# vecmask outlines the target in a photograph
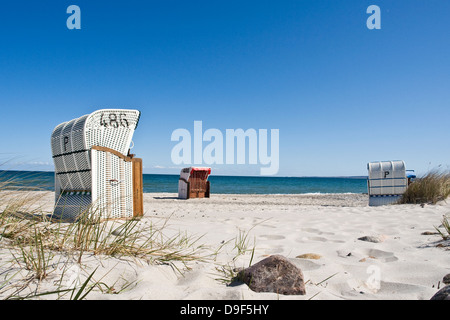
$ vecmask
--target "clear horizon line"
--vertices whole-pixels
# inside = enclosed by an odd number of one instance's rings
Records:
[[[210,176],[236,177],[240,177],[269,178],[367,178],[367,175],[348,175],[328,176],[330,175],[324,176],[315,175],[305,176],[286,176],[276,175],[272,176],[250,175],[246,175],[216,174],[211,174]],[[11,170],[0,170],[0,172],[39,172],[54,173],[54,171],[42,170],[24,170],[15,169]],[[173,173],[142,173],[149,175],[170,175],[179,176],[179,174]]]

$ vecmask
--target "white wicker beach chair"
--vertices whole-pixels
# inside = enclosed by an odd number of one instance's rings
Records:
[[[408,187],[405,165],[404,161],[400,161],[385,161],[368,163],[368,183],[369,205],[372,206],[376,206],[396,203],[401,197]]]
[[[142,181],[142,160],[128,154],[133,134],[138,124],[141,112],[137,110],[115,109],[103,109],[70,121],[59,124],[54,130],[51,137],[51,145],[55,169],[55,203],[54,216],[69,220],[75,220],[82,214],[87,211],[91,214],[97,214],[103,219],[136,217],[143,214]]]

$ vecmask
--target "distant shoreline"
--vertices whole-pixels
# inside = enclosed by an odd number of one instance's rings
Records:
[[[362,194],[367,192],[367,177],[356,176],[350,177],[277,177],[255,176],[232,176],[210,175],[209,179],[211,183],[211,192],[217,194],[247,194],[251,195],[276,194],[343,194],[347,193]],[[7,182],[9,187],[18,187],[15,189],[29,189],[54,190],[55,173],[51,171],[27,171],[5,170],[0,172],[0,181]],[[174,174],[143,174],[143,193],[163,192],[177,193],[179,176]]]
[[[225,177],[248,178],[328,178],[333,179],[331,178],[354,179],[367,179],[369,176],[357,176],[359,175],[351,176],[294,176],[272,176],[250,175],[222,175],[213,173],[209,176],[221,177]],[[17,169],[13,170],[0,170],[0,174],[10,172],[14,172],[27,173],[25,172],[34,173],[49,173],[53,174],[56,172],[52,171],[30,170],[20,170]],[[144,173],[144,175],[172,176],[180,176],[176,173]]]

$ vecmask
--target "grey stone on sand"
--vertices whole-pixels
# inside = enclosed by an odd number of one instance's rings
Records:
[[[250,289],[256,292],[272,292],[285,295],[302,295],[306,294],[303,274],[301,270],[286,258],[280,255],[273,255],[247,268],[240,272],[238,277],[251,288]]]
[[[383,239],[379,238],[381,237],[371,236],[365,236],[358,238],[358,240],[370,242],[377,243],[383,242]]]
[[[444,284],[449,285],[450,283],[450,274],[448,274],[444,276],[443,279]]]
[[[438,291],[430,300],[450,300],[450,286],[448,285]]]

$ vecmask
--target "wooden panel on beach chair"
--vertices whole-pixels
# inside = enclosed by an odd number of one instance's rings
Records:
[[[189,198],[203,198],[208,196],[206,196],[207,192],[209,198],[209,194],[207,188],[208,183],[207,179],[208,173],[204,171],[193,171],[189,179]]]
[[[210,197],[210,181],[207,181],[206,191],[205,193],[205,197],[208,198]]]
[[[143,170],[142,159],[138,158],[132,158],[132,165],[133,187],[133,217],[143,216]]]

